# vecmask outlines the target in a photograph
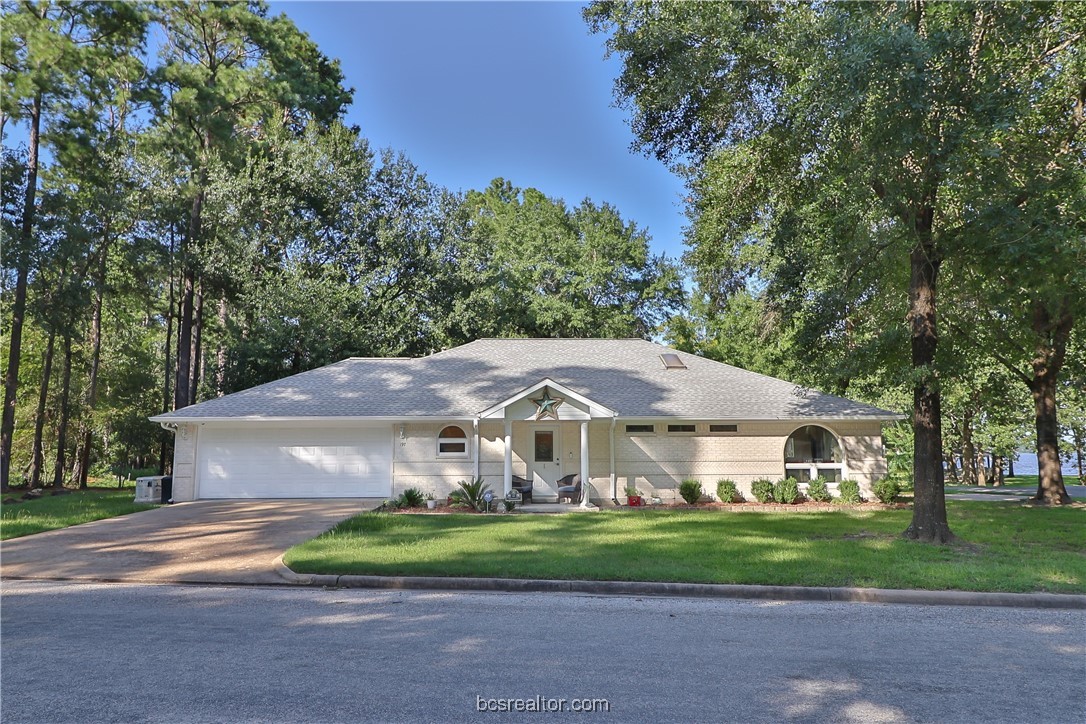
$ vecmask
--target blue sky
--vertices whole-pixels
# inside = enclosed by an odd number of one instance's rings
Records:
[[[484,187],[498,175],[521,187],[531,186],[574,205],[585,197],[608,202],[651,234],[654,251],[676,256],[682,253],[683,184],[659,162],[629,149],[633,138],[626,121],[626,112],[613,107],[612,84],[621,67],[616,59],[604,60],[604,37],[591,35],[581,17],[582,4],[562,2],[271,2],[272,13],[284,12],[330,56],[340,59],[347,84],[356,90],[346,121],[358,125],[376,149],[388,147],[405,152],[433,181],[456,191]]]

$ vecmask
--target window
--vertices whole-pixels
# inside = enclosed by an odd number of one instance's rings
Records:
[[[667,429],[669,434],[692,434],[696,433],[696,425],[691,423],[692,424],[668,424]]]
[[[735,424],[709,424],[709,432],[712,434],[737,433],[739,427]]]
[[[468,457],[468,452],[467,435],[459,426],[451,425],[442,429],[439,435],[438,444],[438,457]]]
[[[810,425],[800,428],[791,434],[787,440],[784,453],[786,476],[805,482],[820,476],[829,482],[839,482],[844,478],[845,462],[841,448],[834,434],[827,429],[819,426]]]
[[[627,435],[642,434],[655,434],[655,426],[652,424],[627,424],[625,428]]]

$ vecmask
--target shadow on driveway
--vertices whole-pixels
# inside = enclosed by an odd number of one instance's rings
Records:
[[[357,499],[202,501],[179,504],[9,540],[0,544],[0,573],[5,578],[24,578],[144,582],[228,583],[258,584],[282,582],[272,562],[289,547],[325,531],[343,519],[380,504],[381,500]]]

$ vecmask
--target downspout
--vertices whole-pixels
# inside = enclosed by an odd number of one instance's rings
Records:
[[[611,421],[609,432],[610,464],[610,484],[612,496],[612,501],[615,506],[619,505],[617,498],[617,479],[615,465],[615,431],[617,420],[617,415],[613,415]]]

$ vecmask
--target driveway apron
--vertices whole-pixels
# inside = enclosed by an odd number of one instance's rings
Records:
[[[273,561],[287,548],[323,532],[342,520],[381,503],[364,499],[201,501],[184,503],[9,540],[0,544],[0,575],[10,578],[150,582],[273,584],[282,583]]]

